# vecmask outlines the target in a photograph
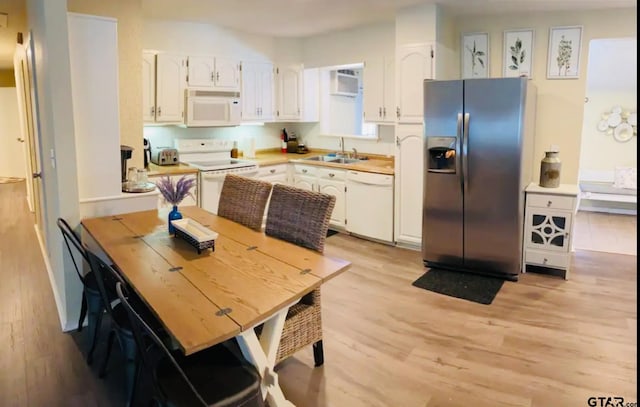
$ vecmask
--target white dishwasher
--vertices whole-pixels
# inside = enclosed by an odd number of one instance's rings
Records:
[[[346,221],[346,230],[351,233],[363,237],[390,243],[393,243],[393,191],[394,177],[390,175],[353,171],[349,170],[346,175]]]

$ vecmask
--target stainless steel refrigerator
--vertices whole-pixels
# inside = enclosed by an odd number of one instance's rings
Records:
[[[532,173],[536,89],[527,78],[489,78],[449,81],[424,81],[424,153],[422,251],[424,263],[427,267],[437,267],[499,276],[516,281],[522,267],[522,253],[524,202],[524,190],[530,181]]]

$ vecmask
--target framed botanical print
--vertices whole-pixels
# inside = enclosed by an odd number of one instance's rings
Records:
[[[582,26],[568,26],[564,27],[550,27],[548,56],[547,79],[574,79],[579,77],[579,68],[582,32]]]
[[[534,42],[534,29],[521,29],[519,30],[512,30],[504,31],[503,69],[503,77],[517,77],[524,76],[532,78]]]
[[[461,60],[462,64],[461,69],[461,76],[463,79],[470,78],[487,78],[489,75],[489,37],[488,33],[465,33],[462,36],[461,53],[462,51]]]

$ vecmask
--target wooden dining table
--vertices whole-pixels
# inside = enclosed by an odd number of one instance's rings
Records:
[[[262,393],[271,406],[293,406],[283,395],[274,368],[277,351],[288,309],[303,296],[349,268],[350,262],[319,253],[267,235],[194,206],[180,208],[183,216],[218,233],[214,247],[200,252],[187,241],[168,232],[167,211],[154,210],[83,219],[81,222],[92,244],[101,250],[157,317],[185,355],[189,355],[235,337],[244,355],[257,369],[262,378]],[[264,324],[260,337],[256,335],[254,327]]]

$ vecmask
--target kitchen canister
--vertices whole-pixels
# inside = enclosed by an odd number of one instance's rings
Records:
[[[540,177],[539,186],[547,188],[555,188],[559,187],[560,183],[561,160],[560,160],[558,151],[545,151],[545,157],[541,160]]]

